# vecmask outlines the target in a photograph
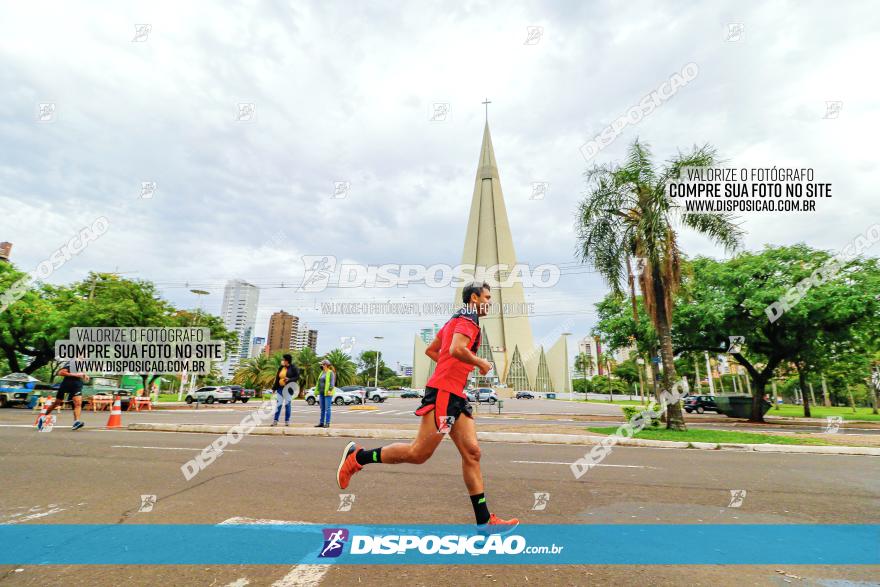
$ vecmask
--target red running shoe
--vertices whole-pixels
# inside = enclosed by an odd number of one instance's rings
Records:
[[[504,520],[491,513],[488,523],[476,525],[480,533],[493,534],[504,534],[510,532],[518,526],[519,521],[516,517],[509,520]]]
[[[340,489],[346,489],[348,486],[353,475],[361,470],[363,466],[357,463],[355,455],[362,448],[354,442],[349,442],[343,451],[339,466],[337,472],[337,483]]]

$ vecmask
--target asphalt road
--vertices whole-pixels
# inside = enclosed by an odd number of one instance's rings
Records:
[[[11,425],[0,426],[0,468],[4,485],[0,497],[0,523],[213,523],[273,520],[333,524],[388,523],[471,523],[472,514],[461,479],[457,452],[448,440],[424,466],[371,466],[356,477],[348,491],[356,496],[351,512],[338,512],[339,492],[333,480],[339,451],[347,439],[261,436],[246,437],[191,481],[185,481],[179,467],[215,438],[211,435],[86,429],[75,432],[60,426],[47,434]],[[576,481],[566,464],[582,456],[585,447],[492,443],[483,446],[483,466],[491,510],[503,516],[516,516],[526,523],[880,523],[880,461],[869,457],[651,449],[618,447],[600,466]],[[584,585],[677,584],[700,585],[866,584],[880,576],[878,567],[656,566],[595,566],[363,567],[215,566],[92,566],[0,567],[1,585],[315,585]],[[533,512],[534,492],[550,493],[547,509]],[[152,512],[138,512],[142,495],[158,496]],[[747,490],[741,507],[730,508],[730,490]]]
[[[484,404],[474,407],[479,418],[487,423],[513,425],[520,424],[546,427],[549,434],[554,427],[576,425],[586,427],[618,426],[622,421],[622,413],[618,405],[536,399],[532,400],[506,400],[501,414],[496,407]],[[257,408],[257,402],[245,404],[217,404],[206,406],[136,412],[123,412],[124,424],[139,422],[235,424],[247,413]],[[372,423],[417,426],[417,419],[413,414],[420,400],[392,398],[381,404],[367,403],[372,410],[353,409],[349,406],[333,406],[332,423],[341,426],[348,424],[368,425]],[[820,433],[825,430],[826,422],[820,418],[808,423],[788,424],[769,423],[756,425],[737,420],[726,421],[715,414],[690,414],[686,416],[689,427],[754,432],[781,432]],[[297,425],[317,423],[319,416],[318,406],[308,406],[304,401],[294,401],[291,420]],[[843,435],[880,435],[880,427],[875,423],[842,422],[837,433]],[[32,423],[35,418],[29,410],[13,408],[0,411],[0,425]],[[109,415],[105,412],[86,412],[85,421],[89,426],[104,426]],[[72,420],[71,411],[65,409],[58,420],[66,425]]]

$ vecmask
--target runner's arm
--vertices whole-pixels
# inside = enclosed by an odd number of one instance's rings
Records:
[[[435,362],[438,362],[440,347],[441,349],[441,341],[439,337],[435,337],[432,342],[425,351],[425,354]]]
[[[64,367],[58,371],[57,376],[65,377],[69,376],[83,379],[88,380],[88,375],[85,373],[75,373],[71,372],[68,368]]]
[[[480,370],[481,374],[485,375],[491,367],[488,361],[480,358],[470,350],[471,340],[464,334],[456,332],[453,336],[449,351],[451,356],[465,363],[477,366]]]

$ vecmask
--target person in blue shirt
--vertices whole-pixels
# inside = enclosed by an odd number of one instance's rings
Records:
[[[320,362],[323,370],[318,379],[315,391],[320,403],[320,423],[314,427],[330,428],[331,410],[333,399],[334,388],[336,384],[336,372],[329,360],[325,359]]]

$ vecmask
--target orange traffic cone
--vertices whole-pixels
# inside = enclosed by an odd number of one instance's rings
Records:
[[[114,401],[112,408],[106,427],[109,428],[122,428],[122,423],[121,401],[119,396],[114,396]]]
[[[35,428],[38,424],[40,419],[41,418],[46,415],[47,411],[47,406],[53,402],[52,398],[47,398],[46,401],[42,402],[42,405],[40,413],[34,423]]]

